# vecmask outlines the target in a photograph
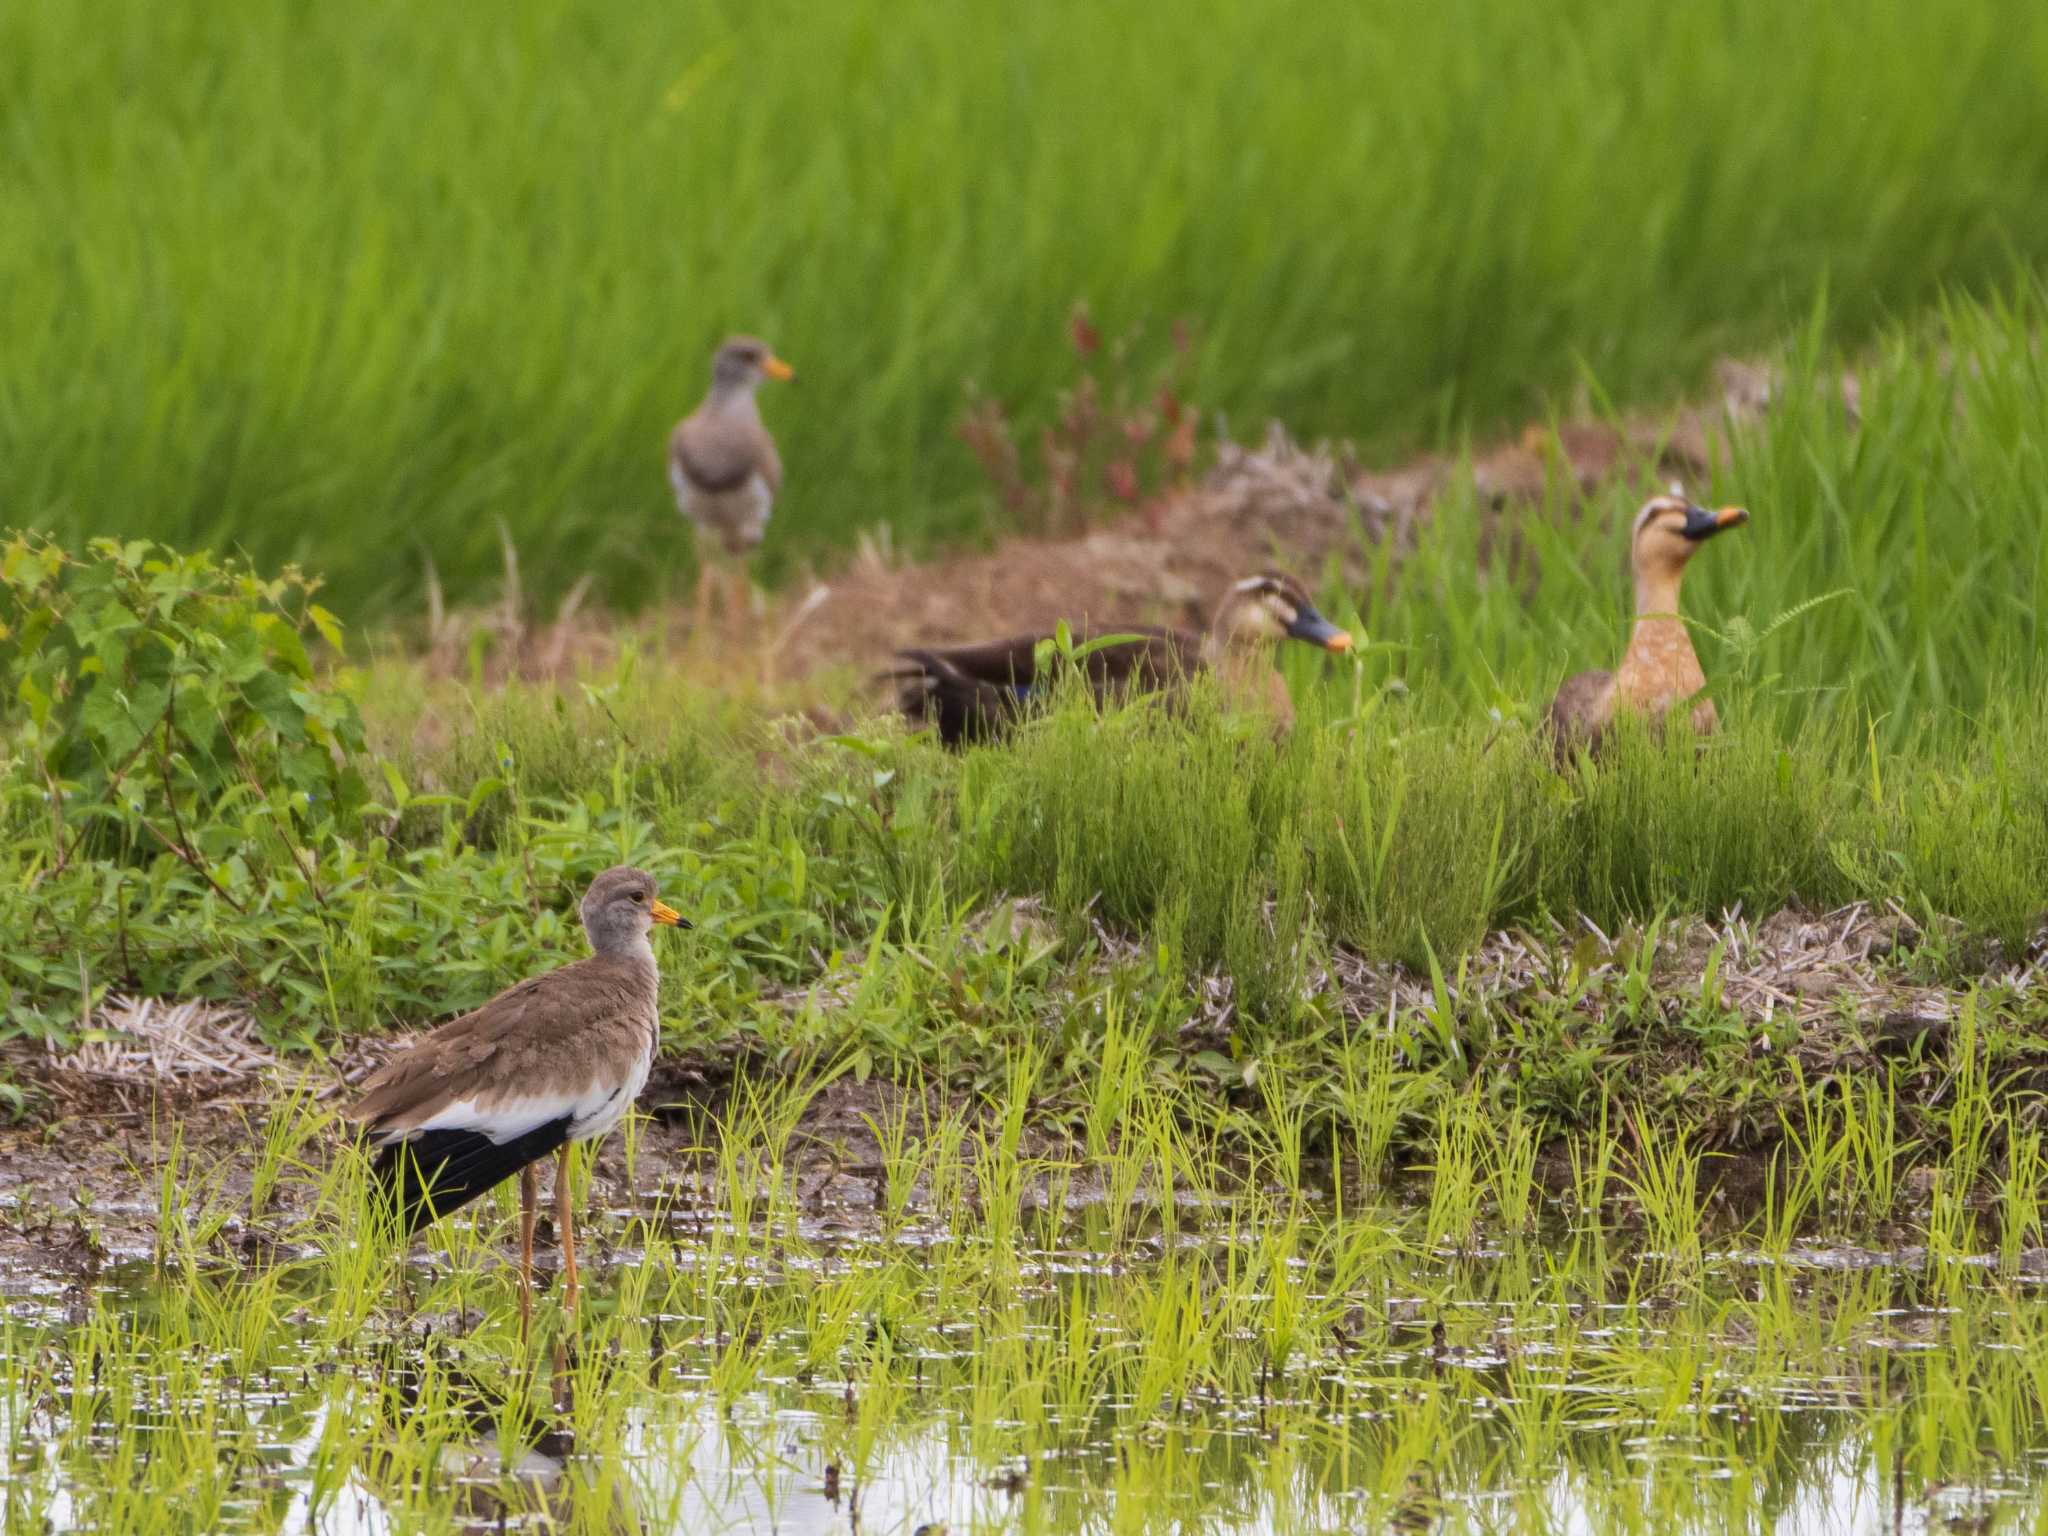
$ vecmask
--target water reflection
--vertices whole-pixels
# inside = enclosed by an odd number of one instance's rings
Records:
[[[515,1531],[571,1530],[605,1536],[640,1536],[646,1531],[632,1473],[622,1462],[579,1454],[575,1426],[575,1379],[567,1351],[558,1344],[551,1355],[552,1371],[538,1382],[531,1371],[495,1383],[454,1363],[443,1350],[400,1344],[379,1350],[358,1391],[312,1415],[305,1434],[291,1446],[290,1465],[313,1466],[332,1437],[360,1425],[376,1425],[337,1494],[319,1500],[302,1493],[277,1529],[337,1536],[393,1536],[429,1525],[474,1536]],[[421,1413],[435,1418],[421,1455]]]
[[[10,1345],[38,1363],[0,1392],[0,1491],[9,1530],[133,1530],[136,1480],[197,1437],[219,1448],[220,1504],[192,1529],[381,1536],[416,1531],[909,1533],[1137,1531],[1284,1533],[1356,1529],[1893,1531],[2016,1529],[2048,1519],[2048,1416],[2020,1326],[2040,1297],[1979,1267],[1945,1277],[1922,1268],[1761,1262],[1750,1252],[1711,1255],[1696,1294],[1671,1300],[1612,1259],[1584,1266],[1541,1244],[1510,1244],[1482,1255],[1398,1257],[1341,1311],[1333,1337],[1278,1368],[1249,1369],[1239,1340],[1167,1398],[1139,1391],[1154,1344],[1133,1301],[1145,1279],[1076,1249],[1031,1254],[1028,1281],[995,1298],[913,1290],[896,1321],[863,1325],[821,1362],[812,1349],[811,1276],[722,1276],[693,1292],[718,1304],[633,1319],[584,1357],[558,1348],[521,1370],[503,1337],[394,1337],[337,1351],[310,1322],[286,1329],[235,1360],[115,1360],[121,1336],[144,1348],[152,1308],[174,1316],[195,1299],[142,1275],[124,1292],[134,1325],[83,1357],[64,1353],[78,1325],[62,1299],[31,1295],[11,1307]],[[1077,1359],[1096,1373],[1064,1395],[1046,1363]],[[127,1372],[119,1392],[77,1390]],[[744,1291],[746,1326],[724,1303]],[[834,1264],[874,1262],[849,1247]]]

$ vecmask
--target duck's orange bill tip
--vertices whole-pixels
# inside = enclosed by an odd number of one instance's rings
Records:
[[[1334,653],[1344,653],[1350,651],[1354,642],[1349,632],[1338,630],[1324,642],[1325,650]]]
[[[1737,506],[1720,508],[1714,515],[1717,526],[1725,528],[1745,523],[1749,520],[1749,512],[1744,508]]]
[[[789,381],[794,379],[795,371],[792,366],[778,356],[770,355],[762,363],[762,370],[771,378],[778,381]]]
[[[663,902],[657,900],[652,904],[651,912],[655,922],[662,925],[678,926],[682,924],[681,914]]]

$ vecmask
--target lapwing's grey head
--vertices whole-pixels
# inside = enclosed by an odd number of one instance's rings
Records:
[[[713,355],[713,386],[724,391],[753,390],[764,378],[787,382],[795,377],[793,368],[776,355],[766,343],[752,336],[736,335],[725,340]]]
[[[582,919],[593,950],[601,954],[619,953],[640,947],[654,925],[686,926],[678,913],[658,899],[654,878],[637,868],[621,865],[606,870],[593,880],[581,904]]]

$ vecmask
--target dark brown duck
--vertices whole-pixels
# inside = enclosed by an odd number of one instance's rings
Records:
[[[1271,714],[1281,730],[1292,724],[1292,707],[1283,681],[1271,665],[1269,647],[1281,639],[1295,639],[1335,653],[1350,649],[1351,635],[1324,619],[1298,581],[1284,575],[1264,574],[1240,580],[1225,594],[1207,631],[1144,625],[1116,625],[1072,632],[1077,648],[1096,635],[1127,636],[1088,653],[1078,663],[1098,699],[1126,691],[1178,691],[1200,671],[1216,672],[1230,700]],[[999,736],[1024,710],[1050,692],[1054,677],[1039,675],[1037,655],[1050,633],[1033,633],[978,644],[902,649],[890,674],[897,686],[898,709],[914,723],[933,726],[944,743],[954,747]]]

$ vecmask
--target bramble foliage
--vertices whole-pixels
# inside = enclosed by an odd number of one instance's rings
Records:
[[[251,802],[303,830],[353,814],[364,800],[362,721],[353,700],[316,676],[306,642],[309,630],[338,650],[340,621],[312,600],[319,584],[291,567],[269,579],[207,553],[179,553],[144,540],[94,539],[84,555],[71,555],[40,534],[15,534],[0,552],[0,727],[40,770],[57,829],[55,858],[66,861],[82,837],[92,848],[141,855],[167,849],[196,864],[214,855],[186,835]]]
[[[1020,530],[1049,535],[1073,532],[1097,517],[1138,508],[1154,516],[1170,497],[1188,490],[1204,450],[1200,404],[1188,398],[1196,333],[1186,321],[1174,324],[1165,358],[1140,371],[1137,338],[1125,335],[1106,345],[1084,307],[1076,307],[1067,330],[1081,370],[1078,380],[1060,393],[1054,419],[1038,433],[1035,463],[1027,463],[1017,422],[1001,401],[972,392],[955,432],[977,462],[1011,523]]]

